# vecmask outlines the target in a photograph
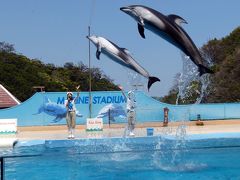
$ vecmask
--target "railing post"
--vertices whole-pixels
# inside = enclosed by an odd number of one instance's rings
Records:
[[[166,106],[163,110],[164,110],[164,117],[163,126],[168,126],[168,116],[169,110]]]
[[[111,119],[111,113],[109,108],[108,115],[109,118],[108,119],[109,129],[110,127],[111,121],[110,123]]]
[[[201,126],[205,125],[204,124],[202,120],[201,119],[201,115],[199,114],[197,114],[197,118],[196,125]]]
[[[1,180],[5,180],[5,165],[4,158],[2,157],[0,157],[1,165]]]
[[[0,157],[1,169],[1,180],[5,180],[5,159],[7,158],[11,158],[24,157],[28,157],[41,156],[39,155],[21,155],[19,156],[6,156]]]

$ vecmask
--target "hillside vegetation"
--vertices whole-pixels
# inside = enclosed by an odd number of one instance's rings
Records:
[[[32,86],[45,86],[45,91],[75,91],[75,87],[79,84],[81,85],[81,91],[89,91],[89,68],[81,62],[77,65],[70,62],[65,63],[64,67],[58,67],[53,64],[45,64],[39,60],[35,59],[30,59],[23,55],[19,55],[19,54],[15,52],[13,45],[4,42],[0,42],[0,83],[4,86],[14,95],[20,100],[23,101],[27,99],[32,96],[35,92]],[[92,91],[109,90],[118,90],[118,87],[114,84],[112,80],[105,75],[97,68],[91,68],[92,80]]]

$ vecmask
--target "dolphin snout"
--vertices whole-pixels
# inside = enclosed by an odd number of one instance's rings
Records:
[[[120,9],[122,12],[125,8],[126,7],[121,7]]]
[[[93,37],[89,36],[86,36],[87,39],[93,42]]]
[[[120,10],[124,12],[129,11],[129,7],[121,7]]]

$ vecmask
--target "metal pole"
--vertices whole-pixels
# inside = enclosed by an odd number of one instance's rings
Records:
[[[108,117],[109,129],[110,127],[110,125],[111,121],[110,123],[111,118],[110,120],[111,115],[110,108],[108,114],[109,119]]]
[[[0,157],[1,165],[1,180],[5,180],[5,167],[4,158],[2,157]]]
[[[90,44],[90,38],[89,40],[89,55],[88,53],[89,57],[89,118],[91,118],[92,110],[92,104],[91,89],[91,59]],[[88,26],[88,36],[90,36],[90,26]]]
[[[1,180],[5,180],[5,159],[7,158],[11,158],[26,157],[30,157],[41,156],[41,154],[39,155],[27,155],[13,156],[8,156],[0,157],[1,169]]]

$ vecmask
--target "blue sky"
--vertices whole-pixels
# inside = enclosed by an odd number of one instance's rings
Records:
[[[146,39],[142,39],[138,33],[136,22],[127,15],[119,10],[120,7],[135,4],[140,4],[148,6],[157,10],[166,15],[171,14],[176,14],[184,18],[189,23],[182,26],[199,48],[212,38],[221,38],[229,34],[232,30],[240,25],[240,14],[239,9],[240,5],[240,1],[236,0],[227,1],[223,0],[203,0],[199,1],[185,0],[178,1],[174,0],[149,0],[141,1],[133,0],[129,1],[119,0],[73,0],[69,1],[65,0],[43,0],[39,1],[29,0],[20,1],[16,0],[1,0],[0,13],[1,22],[0,35],[0,41],[4,41],[15,45],[16,51],[25,55],[30,58],[36,58],[41,60],[46,63],[53,63],[57,65],[62,65],[67,62],[72,62],[77,63],[81,61],[87,65],[88,63],[88,40],[85,38],[88,33],[88,26],[91,25],[91,34],[102,36],[107,38],[120,46],[129,49],[135,59],[152,75],[159,77],[162,81],[159,83],[155,83],[150,90],[149,94],[155,96],[163,96],[168,92],[173,83],[175,74],[181,71],[182,65],[180,50],[154,34],[147,30],[145,31]],[[131,83],[137,83],[144,84],[145,91],[147,82],[144,78],[136,78],[139,80],[132,82],[130,79],[129,71],[102,55],[100,61],[96,60],[95,55],[96,48],[91,44],[91,55],[92,65],[99,68],[117,84],[121,84],[128,91]]]

